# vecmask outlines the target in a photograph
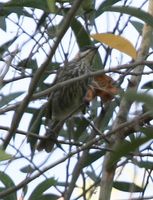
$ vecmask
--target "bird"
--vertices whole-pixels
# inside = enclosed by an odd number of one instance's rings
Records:
[[[45,134],[46,138],[40,140],[37,146],[37,150],[40,151],[44,149],[47,153],[51,152],[55,144],[57,144],[57,139],[59,132],[67,118],[68,118],[75,113],[81,111],[82,107],[90,103],[86,101],[84,97],[85,97],[89,84],[91,83],[93,78],[89,76],[86,77],[86,78],[79,80],[76,81],[58,88],[57,90],[53,90],[50,94],[48,98],[48,103],[47,101],[46,109],[48,114],[49,122],[48,127]],[[64,81],[65,81],[90,73],[92,70],[92,66],[94,58],[97,52],[99,47],[93,46],[85,46],[80,50],[72,60],[68,62],[62,67],[61,67],[57,70],[56,77],[53,83],[53,85],[55,85]]]

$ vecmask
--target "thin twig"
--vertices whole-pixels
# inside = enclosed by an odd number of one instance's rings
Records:
[[[47,96],[49,93],[62,87],[70,84],[74,82],[79,81],[83,79],[87,79],[85,78],[90,77],[100,75],[107,73],[113,72],[115,73],[119,73],[119,70],[130,68],[134,68],[140,65],[144,65],[151,66],[153,65],[153,61],[139,61],[137,62],[132,63],[128,64],[124,64],[119,66],[112,67],[111,69],[105,70],[99,70],[95,72],[91,72],[87,74],[82,75],[78,77],[71,79],[58,83],[57,84],[52,86],[52,87],[45,90],[41,92],[37,93],[33,95],[32,100],[37,99],[41,97]]]
[[[53,56],[56,50],[64,35],[68,29],[73,18],[78,9],[82,2],[82,0],[75,0],[71,8],[68,12],[63,21],[63,25],[60,30],[52,49],[49,54],[47,59],[42,65],[36,72],[33,78],[30,83],[28,93],[20,105],[17,110],[14,114],[12,121],[10,130],[3,144],[3,149],[7,149],[6,148],[10,141],[12,137],[15,133],[18,126],[25,110],[27,107],[31,99],[33,94],[35,91],[40,78],[52,59]]]
[[[103,136],[101,135],[94,138],[86,143],[80,147],[77,148],[77,150],[71,152],[66,156],[58,160],[52,164],[46,167],[31,177],[29,177],[24,180],[17,185],[7,189],[1,192],[0,193],[0,198],[2,198],[7,195],[16,191],[23,187],[27,184],[29,183],[43,174],[50,169],[62,163],[68,159],[69,158],[82,151],[85,151],[86,149],[90,149],[90,147],[94,144],[95,144],[101,140],[103,140]],[[134,118],[133,120],[122,124],[117,127],[116,129],[110,131],[109,130],[107,135],[111,135],[116,133],[122,130],[122,133],[126,132],[126,136],[128,131],[130,134],[133,126],[134,129],[133,125],[134,123],[140,121],[142,124],[143,122],[144,121],[148,119],[146,118],[150,119],[150,112],[148,112],[146,113]],[[122,129],[126,127],[126,129]]]

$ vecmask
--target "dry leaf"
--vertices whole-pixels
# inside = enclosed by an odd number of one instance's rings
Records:
[[[91,102],[96,96],[99,96],[102,100],[103,102],[107,102],[112,100],[114,97],[119,91],[119,90],[114,84],[114,80],[110,77],[106,75],[97,75],[99,76],[95,76],[93,81],[92,81],[91,85],[89,85],[87,92],[84,99],[87,103]]]
[[[94,87],[91,85],[89,85],[85,96],[84,99],[84,100],[87,104],[93,100],[96,96],[96,93]]]

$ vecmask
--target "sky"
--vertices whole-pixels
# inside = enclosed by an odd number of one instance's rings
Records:
[[[143,172],[138,170],[138,168],[134,168],[130,163],[123,171],[123,175],[121,179],[123,182],[126,178],[126,181],[135,180],[138,185],[142,182]],[[22,163],[20,159],[9,165],[7,169],[8,174],[12,175],[12,170],[15,175],[14,181],[17,185],[26,175],[22,173],[19,173],[19,170],[27,164],[27,161],[24,159],[22,159]],[[116,19],[116,14],[110,14],[106,14],[103,19],[99,17],[97,20],[98,28],[98,32],[104,32],[112,30],[111,24],[113,24],[112,20],[114,17],[114,23]],[[0,31],[0,44],[12,37],[16,33],[17,27],[11,22],[7,19],[7,33],[1,30]],[[21,83],[9,86],[2,90],[3,94],[7,94],[14,91],[23,91],[27,90],[28,86],[29,80],[22,80]],[[19,136],[17,142],[15,139],[15,144],[18,148],[22,148],[23,153],[28,156],[30,152],[28,146],[25,142],[25,138],[23,136]],[[65,178],[65,173],[61,170],[65,168],[65,164],[61,164],[51,171],[49,171],[45,174],[52,176],[57,175],[57,171],[60,178]],[[24,21],[23,26],[30,35],[35,31],[35,25],[34,21],[29,19],[30,18],[25,18]],[[6,115],[0,116],[0,120],[4,126],[9,126],[12,118],[12,112]],[[27,128],[28,121],[30,121],[30,115],[27,114],[23,116],[19,129],[26,130]],[[112,196],[111,200],[117,200],[122,199],[123,195],[126,199],[127,193],[122,193],[116,190],[113,190]],[[41,164],[45,157],[47,160],[48,155],[43,152],[38,154],[39,155],[34,158],[34,162],[37,163],[39,162]],[[31,49],[33,45],[32,43],[28,43],[22,51],[22,53],[24,49],[24,53],[20,54],[21,58],[27,57],[29,53],[29,49]],[[26,42],[27,38],[25,34],[18,40],[16,46],[11,47],[10,51],[13,51],[16,47],[20,47],[21,43],[25,40]],[[63,152],[59,151],[57,153],[50,155],[52,157],[48,160],[53,162],[57,157],[59,158],[63,156]],[[36,57],[38,63],[41,65],[45,58],[45,56],[41,51]],[[130,41],[134,43],[137,42],[134,40],[138,37],[136,30],[132,29],[132,34],[130,31],[130,35],[134,37],[130,37]],[[117,57],[122,55],[116,51],[113,51],[115,56],[113,62],[114,66],[118,65],[118,60],[121,59]],[[37,183],[42,181],[42,177],[34,181],[30,185],[33,189]],[[11,148],[7,148],[7,152],[14,154],[16,152]],[[74,52],[72,52],[69,58],[70,60],[74,56],[77,50],[76,48]],[[68,34],[64,37],[63,44],[66,43],[69,36],[68,37]],[[123,34],[127,39],[130,36],[128,31]],[[39,16],[42,12],[36,9],[35,14]],[[124,55],[125,62],[129,62],[130,58]],[[12,14],[10,18],[16,21],[16,15]],[[7,76],[8,79],[12,75],[13,71],[10,71]],[[133,1],[133,6],[137,6],[137,0]],[[62,58],[59,53],[58,59],[62,62]],[[3,63],[0,63],[0,72],[3,65]],[[0,170],[4,170],[4,166],[0,166]],[[3,130],[0,135],[7,133]],[[105,23],[109,21],[109,25]],[[145,1],[141,0],[139,3]],[[6,1],[0,1],[1,3]],[[43,157],[43,160],[39,158]],[[127,17],[125,15],[125,20]],[[144,9],[146,9],[146,5],[145,7]],[[152,187],[153,185],[149,186]],[[81,179],[80,182],[81,185]],[[97,195],[97,193],[94,194]],[[26,120],[26,125],[25,123]],[[74,161],[75,163],[75,158]],[[98,164],[97,167],[98,169]],[[140,175],[141,172],[141,176]]]

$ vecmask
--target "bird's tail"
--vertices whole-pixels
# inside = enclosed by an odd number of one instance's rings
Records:
[[[63,121],[54,121],[54,122],[50,124],[47,130],[45,136],[47,137],[43,139],[40,139],[42,140],[38,143],[37,148],[38,151],[42,151],[43,149],[47,152],[49,152],[47,153],[51,152],[55,144],[57,144],[57,138],[59,134],[59,132],[61,129],[64,123]]]

